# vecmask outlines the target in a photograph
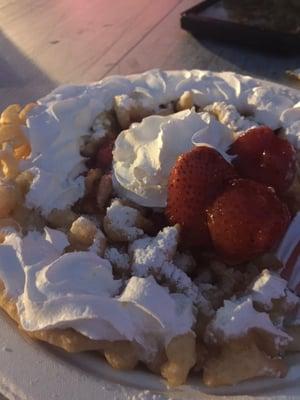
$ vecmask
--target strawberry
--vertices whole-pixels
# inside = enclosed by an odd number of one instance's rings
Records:
[[[112,163],[113,157],[112,153],[115,139],[107,138],[101,145],[98,150],[96,158],[96,166],[105,170],[109,169],[110,168]]]
[[[254,128],[249,130],[237,138],[230,148],[228,154],[235,156],[231,162],[235,167],[240,175],[245,178],[249,178],[273,187],[278,194],[285,192],[290,186],[294,179],[296,170],[295,159],[295,151],[293,147],[288,141],[276,136],[270,128],[263,126],[258,128]]]
[[[224,261],[230,264],[236,264],[248,261],[257,256],[273,249],[278,243],[287,229],[290,219],[290,215],[287,207],[276,195],[273,189],[262,184],[248,179],[235,179],[229,183],[223,193],[218,196],[208,210],[208,226],[212,241],[216,251]]]
[[[211,243],[207,223],[206,209],[212,202],[223,188],[227,181],[236,177],[236,173],[233,168],[215,149],[205,146],[195,147],[195,148],[179,157],[176,162],[170,174],[168,188],[168,195],[166,213],[168,219],[171,224],[179,223],[181,226],[183,239],[186,244],[204,246],[210,246]]]

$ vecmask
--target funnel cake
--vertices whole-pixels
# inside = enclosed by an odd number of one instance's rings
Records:
[[[277,87],[272,87],[252,78],[229,73],[214,73],[196,70],[167,72],[155,70],[127,77],[115,76],[90,85],[60,87],[44,98],[23,108],[15,104],[3,111],[0,121],[1,166],[0,197],[0,305],[17,324],[18,328],[33,338],[60,347],[69,352],[98,351],[113,368],[134,369],[140,362],[167,380],[170,385],[182,385],[193,370],[207,386],[229,385],[260,376],[283,377],[287,371],[284,357],[288,349],[300,350],[297,313],[299,309],[298,254],[292,249],[299,248],[299,229],[300,179],[299,170],[300,132],[298,128],[300,94]],[[228,265],[217,254],[213,247],[192,247],[182,237],[187,228],[175,222],[170,224],[164,212],[168,199],[169,176],[179,157],[197,147],[208,146],[217,151],[227,164],[234,159],[227,150],[238,137],[264,124],[291,144],[295,150],[295,180],[280,200],[288,204],[291,214],[286,233],[281,233],[280,242],[240,264]],[[187,180],[186,191],[194,190]]]

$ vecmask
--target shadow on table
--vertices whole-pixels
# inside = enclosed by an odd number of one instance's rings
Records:
[[[57,82],[48,77],[38,66],[17,48],[15,44],[4,35],[2,31],[0,34],[0,109],[2,109],[12,103],[24,103],[35,100],[44,95],[57,86]]]

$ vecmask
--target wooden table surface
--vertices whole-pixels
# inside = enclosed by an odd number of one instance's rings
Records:
[[[253,75],[293,85],[298,84],[285,78],[285,70],[300,67],[300,56],[277,56],[207,41],[198,41],[186,32],[180,29],[179,16],[182,11],[196,4],[198,0],[0,0],[0,19],[1,23],[0,40],[0,108],[14,102],[25,102],[39,98],[61,83],[80,83],[98,80],[110,74],[125,74],[139,72],[152,68],[174,69],[191,68],[210,69],[215,71],[230,70]]]
[[[179,16],[182,11],[196,4],[198,0],[0,0],[0,7],[0,109],[11,103],[32,101],[46,94],[58,85],[64,83],[74,83],[95,81],[111,74],[126,74],[140,72],[151,68],[174,69],[192,68],[209,69],[214,71],[229,70],[252,75],[299,87],[298,82],[286,79],[285,70],[300,67],[300,55],[290,56],[273,55],[216,43],[207,40],[199,42],[180,28]]]

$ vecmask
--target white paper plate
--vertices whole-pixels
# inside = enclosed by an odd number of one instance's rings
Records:
[[[300,353],[288,356],[289,370],[287,377],[283,379],[257,379],[234,386],[211,389],[205,387],[201,384],[199,375],[189,378],[188,384],[174,390],[167,387],[165,381],[145,370],[137,370],[125,372],[114,370],[99,356],[92,353],[70,354],[46,345],[31,341],[20,334],[15,325],[4,313],[0,312],[0,392],[10,400],[53,400],[57,399],[66,400],[168,400],[174,399],[188,400],[255,399],[282,400],[300,399]],[[298,96],[300,92],[289,88],[285,89]],[[278,86],[269,82],[263,84]]]
[[[209,389],[200,384],[200,378],[195,376],[190,379],[188,384],[174,390],[168,389],[163,380],[156,376],[142,369],[133,371],[123,372],[114,370],[95,353],[69,354],[46,345],[31,341],[20,334],[15,325],[7,316],[1,313],[0,318],[1,323],[0,336],[0,392],[10,400],[53,400],[57,399],[68,400],[156,400],[185,399],[189,400],[236,399],[278,399],[300,399],[300,354],[289,355],[289,373],[285,379],[257,379],[234,386],[214,389]]]

